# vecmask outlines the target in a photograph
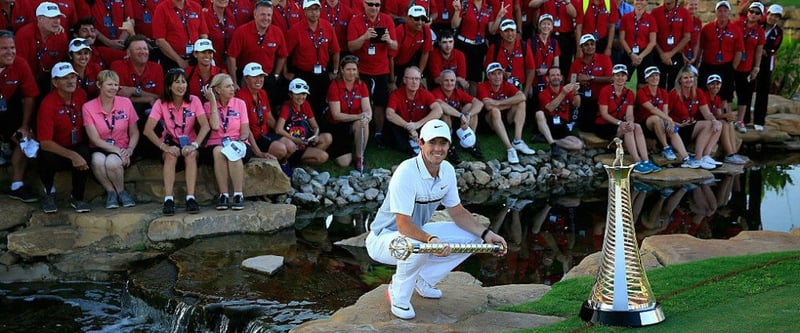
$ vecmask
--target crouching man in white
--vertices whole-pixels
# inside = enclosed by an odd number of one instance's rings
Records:
[[[371,258],[379,262],[398,266],[387,291],[392,314],[403,319],[410,319],[416,316],[410,301],[414,291],[424,298],[442,298],[442,292],[434,286],[455,267],[467,258],[470,254],[452,254],[449,246],[435,254],[411,254],[407,260],[398,260],[390,254],[389,243],[400,235],[407,236],[412,243],[478,243],[482,242],[502,244],[505,249],[507,245],[503,238],[477,222],[470,213],[461,205],[453,166],[445,160],[450,144],[451,133],[449,128],[442,120],[429,120],[421,129],[419,139],[421,153],[401,163],[391,178],[385,199],[377,214],[366,240],[367,250]],[[446,208],[454,222],[426,223],[440,204]]]

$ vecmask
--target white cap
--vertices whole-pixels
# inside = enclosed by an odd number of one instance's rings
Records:
[[[230,161],[235,161],[239,160],[245,156],[247,148],[245,144],[239,141],[233,141],[221,150],[221,153]]]
[[[40,147],[39,142],[32,138],[25,137],[21,139],[19,144],[20,148],[28,158],[36,158],[37,154]]]
[[[614,65],[612,70],[612,74],[623,73],[627,74],[628,72],[627,66],[623,64],[616,64],[618,65]]]
[[[459,142],[462,148],[470,148],[474,146],[476,142],[476,137],[474,131],[469,127],[465,130],[460,128],[455,131],[459,139]]]
[[[243,76],[251,76],[249,77],[264,75],[268,75],[262,70],[262,65],[256,62],[250,62],[244,67],[243,72]]]
[[[769,7],[768,8],[767,13],[772,14],[777,14],[783,16],[784,10],[783,12],[783,7],[777,4],[774,4]]]
[[[213,51],[211,52],[216,52],[211,41],[208,39],[199,39],[194,43],[193,50],[195,52],[203,52],[209,50]]]
[[[596,39],[593,34],[585,34],[581,36],[580,41],[580,45],[582,45],[587,42],[590,41],[596,41]]]
[[[412,6],[408,9],[407,14],[410,17],[423,17],[423,21],[427,21],[427,16],[426,9],[423,7],[419,5],[416,5]]]
[[[74,38],[69,44],[69,52],[71,53],[75,53],[80,51],[84,49],[88,49],[91,50],[91,46],[89,45],[89,41],[83,38]]]
[[[36,8],[36,16],[43,16],[51,18],[60,16],[63,17],[65,16],[60,10],[57,4],[50,2],[43,2]]]
[[[321,6],[321,5],[319,0],[305,0],[303,3],[303,9],[306,9],[314,5]]]
[[[707,85],[710,84],[715,81],[722,83],[722,79],[720,75],[714,74],[710,75],[709,75],[706,82]]]
[[[493,72],[497,70],[499,70],[503,71],[504,69],[500,63],[496,62],[491,62],[493,63],[488,64],[486,68],[486,73],[488,74]]]
[[[553,16],[549,14],[543,14],[539,17],[538,22],[538,24],[541,24],[542,21],[550,19],[552,23],[553,20],[554,22]]]
[[[500,31],[505,31],[509,29],[517,30],[517,26],[516,24],[513,20],[509,19],[504,19],[500,24]]]
[[[310,94],[309,87],[306,81],[297,77],[290,82],[289,87],[290,92],[296,94],[302,94],[300,93]]]
[[[656,74],[660,74],[660,71],[658,67],[656,66],[650,66],[646,68],[644,72],[644,76],[646,79],[650,77],[651,75]]]
[[[762,15],[764,14],[764,11],[765,9],[763,4],[759,2],[753,2],[749,7],[750,9],[755,8],[759,9],[760,10]]]
[[[731,7],[731,6],[729,2],[724,0],[722,1],[717,2],[715,6],[715,10],[719,9],[722,6],[726,6],[729,10]]]
[[[60,62],[55,64],[51,70],[51,78],[62,78],[67,76],[70,74],[74,74],[78,75],[71,64],[67,62]]]
[[[433,139],[439,137],[444,138],[448,141],[451,141],[451,134],[449,126],[446,123],[439,119],[431,120],[424,124],[420,131],[420,137],[423,141],[428,142]]]

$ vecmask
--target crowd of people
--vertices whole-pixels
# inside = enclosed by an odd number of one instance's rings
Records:
[[[452,128],[448,160],[458,163],[458,146],[476,159],[484,159],[475,133],[487,133],[501,139],[509,163],[519,163],[519,154],[533,154],[522,134],[526,128],[539,133],[530,139],[548,143],[554,156],[584,149],[577,131],[592,132],[605,139],[621,137],[640,174],[661,170],[649,156],[657,152],[680,167],[713,169],[722,163],[711,156],[719,143],[727,163],[744,164],[747,158],[737,154],[735,131],[745,132],[750,121],[756,131],[764,130],[767,94],[783,32],[779,24],[784,8],[755,1],[741,2],[737,19],[730,16],[735,9],[727,0],[715,3],[715,20],[704,23],[697,17],[698,0],[668,0],[649,10],[647,0],[555,0],[507,1],[490,0],[442,1],[414,0],[210,0],[122,1],[66,0],[55,3],[33,0],[0,2],[0,113],[2,141],[12,144],[10,197],[31,203],[41,197],[22,181],[29,159],[34,158],[44,187],[42,208],[47,213],[57,212],[53,176],[57,170],[72,170],[71,206],[80,213],[91,209],[83,194],[89,170],[107,192],[105,208],[130,207],[137,203],[124,187],[124,170],[140,158],[163,159],[164,214],[175,214],[175,173],[186,170],[186,212],[200,211],[194,195],[198,164],[213,165],[218,191],[216,209],[243,209],[243,165],[252,157],[276,159],[288,175],[296,164],[318,165],[332,159],[339,165],[364,170],[364,152],[368,144],[394,148],[412,156],[420,154],[420,129],[430,120],[441,119]],[[656,139],[659,151],[649,153],[646,138]],[[636,90],[627,88],[635,76]]]

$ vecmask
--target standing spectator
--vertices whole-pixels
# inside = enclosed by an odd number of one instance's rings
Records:
[[[162,150],[163,165],[162,174],[164,182],[164,200],[162,210],[163,215],[173,215],[175,211],[174,186],[177,170],[185,168],[186,195],[185,205],[188,213],[194,214],[199,212],[199,206],[195,197],[195,192],[198,169],[197,165],[199,142],[203,142],[210,129],[202,103],[198,97],[189,94],[187,77],[181,70],[171,69],[166,73],[165,80],[164,92],[160,99],[156,101],[145,125],[143,135]],[[164,131],[160,137],[155,133],[154,129],[159,122],[164,122]],[[184,163],[178,167],[180,157]]]
[[[695,156],[684,162],[690,168],[697,166],[709,170],[715,168],[722,163],[714,160],[710,155],[717,144],[722,130],[722,125],[710,111],[706,94],[697,87],[697,76],[691,67],[687,66],[680,70],[675,84],[676,88],[671,91],[669,104],[671,108],[670,116],[679,128],[679,133],[684,143],[694,142]]]
[[[185,69],[189,65],[188,60],[192,55],[194,42],[198,39],[203,38],[207,39],[209,32],[202,10],[199,4],[190,0],[165,0],[156,7],[153,19],[153,38],[160,49],[161,55],[160,61],[163,68],[168,69],[179,67]]]
[[[230,41],[235,30],[238,26],[234,12],[233,5],[230,0],[212,0],[211,9],[204,14],[208,31],[208,38],[216,48],[222,52],[215,52],[214,61],[216,66],[222,66],[226,63],[227,51]],[[249,9],[246,17],[250,17]],[[245,16],[243,13],[239,16]]]
[[[699,54],[700,44],[700,35],[703,23],[698,16],[699,4],[699,0],[687,0],[685,7],[690,14],[691,18],[691,26],[690,39],[683,51],[683,57],[684,63],[691,64],[694,66],[699,66],[697,55]]]
[[[64,16],[60,11],[57,5],[51,2],[43,2],[36,8],[36,20],[22,27],[16,35],[18,50],[18,56],[26,60],[37,80],[39,90],[43,92],[49,91],[51,86],[49,73],[54,64],[67,57],[68,45],[68,38],[63,28],[60,24],[60,18]]]
[[[663,5],[655,8],[651,11],[651,15],[655,18],[657,27],[657,41],[656,50],[659,58],[656,62],[661,72],[664,76],[664,80],[661,80],[661,87],[669,91],[671,89],[678,72],[684,64],[682,52],[689,42],[691,38],[692,24],[692,18],[688,11],[683,7],[678,6],[677,0],[663,0]],[[699,52],[695,52],[694,57],[699,58]]]
[[[304,13],[302,7],[304,3],[303,1],[287,0],[275,0],[273,2],[274,8],[277,14],[273,16],[274,24],[281,30],[284,35],[297,23],[301,22],[304,18]]]
[[[4,79],[0,81],[0,134],[4,141],[12,145],[11,163],[12,167],[11,185],[8,194],[10,198],[19,200],[28,203],[38,201],[37,197],[24,185],[24,174],[27,167],[28,158],[19,147],[20,138],[32,137],[32,118],[34,113],[35,99],[40,93],[30,67],[25,59],[16,55],[16,50],[15,38],[12,32],[0,29],[0,74]]]
[[[558,67],[550,67],[545,74],[549,85],[538,94],[540,110],[535,113],[538,130],[545,138],[551,149],[551,154],[555,156],[563,155],[561,148],[573,151],[581,150],[585,146],[579,138],[571,134],[574,125],[572,115],[574,111],[580,106],[580,97],[577,93],[579,86],[578,82],[562,85],[563,77]]]
[[[119,29],[128,18],[134,17],[134,13],[132,7],[127,5],[128,1],[100,0],[83,0],[89,7],[89,16],[95,18],[102,23],[96,26],[98,34],[97,38],[102,45],[118,49],[123,49],[124,42],[129,36],[128,31]]]
[[[466,74],[467,70],[466,59],[463,52],[454,48],[455,41],[451,31],[443,31],[438,37],[438,48],[431,52],[429,59],[428,72],[430,76],[436,84],[441,84],[440,80],[440,75],[443,70],[452,70],[456,76],[456,82],[459,87],[468,92],[475,90],[466,79]]]
[[[459,137],[459,143],[463,149],[468,151],[475,159],[484,160],[483,154],[477,146],[475,133],[477,129],[480,111],[483,109],[483,103],[473,96],[456,87],[456,74],[451,70],[447,69],[442,71],[438,80],[442,84],[432,91],[443,112],[442,120],[454,129],[453,122],[457,119],[459,123],[452,137]],[[451,145],[448,157],[453,163],[458,164],[459,159],[454,145]]]
[[[90,17],[82,18],[71,28],[71,32],[74,38],[82,38],[86,39],[88,44],[92,47],[92,61],[96,63],[103,69],[108,69],[109,67],[114,61],[121,60],[127,56],[127,52],[125,49],[121,49],[109,47],[97,42],[98,33],[94,25],[94,18]]]
[[[657,27],[656,22],[652,15],[647,12],[647,0],[634,0],[634,11],[623,16],[620,29],[620,41],[625,54],[621,63],[627,65],[629,72],[637,71],[637,81],[639,87],[644,87],[645,83],[645,68],[652,66],[654,63],[652,59],[652,53],[656,45],[656,37]]]
[[[369,91],[365,83],[359,78],[358,69],[358,59],[354,56],[346,56],[342,59],[339,69],[339,76],[330,86],[327,93],[328,109],[327,117],[331,134],[338,139],[329,149],[337,164],[341,166],[349,166],[353,160],[355,170],[363,171],[365,163],[363,154],[366,148],[369,136],[369,122],[372,116],[372,109],[369,96]]]
[[[598,109],[597,98],[601,89],[612,81],[612,65],[610,57],[604,54],[597,54],[595,51],[595,39],[592,34],[587,34],[580,37],[580,45],[582,52],[582,56],[576,58],[570,67],[570,77],[574,76],[581,86],[580,92],[581,100],[581,109],[577,120],[579,128],[583,131],[592,132],[594,128],[594,123]]]
[[[742,165],[746,164],[747,160],[745,156],[737,154],[738,148],[738,138],[733,127],[733,122],[737,116],[730,110],[726,110],[722,108],[722,102],[718,94],[722,84],[720,75],[711,74],[708,78],[706,84],[709,110],[722,125],[720,137],[720,145],[725,155],[724,162],[733,164]]]
[[[131,6],[131,10],[133,14],[134,23],[136,32],[152,39],[153,37],[153,16],[159,1],[165,1],[163,0],[135,0],[127,3]]]
[[[429,21],[425,8],[419,5],[415,5],[408,8],[408,16],[404,23],[397,26],[397,38],[400,42],[397,52],[393,57],[393,70],[390,76],[390,81],[395,81],[394,78],[400,73],[404,73],[406,68],[410,66],[416,66],[424,73],[428,62],[430,54],[433,50],[433,37],[431,29],[427,24]]]
[[[0,30],[16,31],[24,25],[28,23],[30,20],[24,10],[26,8],[20,8],[20,4],[15,1],[17,0],[4,0],[0,2],[0,26]]]
[[[723,101],[723,107],[728,109],[733,97],[734,87],[734,69],[738,67],[741,61],[741,55],[744,49],[742,30],[731,23],[729,18],[731,5],[725,0],[717,2],[715,6],[716,21],[705,24],[701,33],[701,52],[699,56],[701,60],[700,75],[700,80],[705,81],[710,74],[717,74],[721,76],[723,84],[720,96]]]
[[[205,94],[208,100],[204,106],[211,130],[205,149],[201,149],[201,161],[213,160],[215,178],[219,192],[216,208],[218,210],[226,210],[230,208],[234,210],[242,210],[244,206],[244,164],[252,157],[252,151],[245,143],[249,137],[249,122],[245,102],[234,96],[235,92],[232,78],[227,74],[217,74],[212,80],[208,89],[213,92]],[[233,187],[232,200],[229,191],[229,179]]]
[[[340,48],[334,28],[328,21],[320,18],[320,2],[316,0],[306,0],[303,5],[304,19],[292,27],[286,35],[287,49],[292,58],[291,65],[287,67],[287,78],[293,79],[295,77],[301,78],[310,85],[309,103],[316,118],[321,119],[326,105],[325,97],[331,80],[338,74],[338,68]]]
[[[577,14],[576,8],[570,0],[556,0],[552,1],[540,0],[535,0],[530,2],[535,4],[540,1],[539,10],[539,15],[549,14],[553,19],[553,34],[558,42],[561,53],[560,60],[560,64],[571,64],[576,51],[575,42],[576,38],[573,21]],[[561,69],[563,78],[567,76],[569,68],[565,66]]]
[[[238,27],[248,22],[253,18],[252,14],[253,14],[254,1],[250,0],[229,0],[228,8],[230,8],[232,13],[235,20],[234,25]]]
[[[204,94],[202,90],[208,85],[213,77],[220,73],[225,73],[225,70],[214,63],[215,54],[217,53],[213,46],[212,40],[206,39],[199,39],[194,43],[193,50],[193,55],[196,60],[196,64],[190,66],[185,69],[188,85],[189,94],[199,97],[202,103],[206,102]]]
[[[763,48],[765,44],[765,33],[759,23],[764,13],[764,5],[759,2],[753,2],[750,6],[746,19],[734,23],[738,28],[742,29],[742,35],[744,47],[739,65],[734,68],[734,84],[736,92],[738,109],[737,111],[736,128],[739,132],[746,133],[746,125],[750,120],[750,109],[755,81],[760,70],[761,59],[763,54]]]
[[[294,145],[287,148],[295,151],[293,158],[298,159],[304,164],[318,165],[326,162],[329,156],[326,150],[331,144],[333,139],[330,133],[320,133],[320,128],[306,99],[310,92],[307,84],[300,78],[291,80],[289,87],[289,99],[281,108],[275,127],[277,133],[293,142]]]
[[[517,151],[527,155],[536,153],[521,139],[526,116],[526,98],[524,93],[505,79],[503,66],[499,63],[493,62],[488,65],[486,69],[487,80],[481,83],[477,88],[477,98],[483,102],[486,113],[485,119],[506,148],[508,162],[514,164],[519,163]],[[514,141],[509,140],[506,128],[505,122],[514,124]]]
[[[454,13],[451,22],[451,27],[459,32],[456,38],[456,48],[464,53],[465,58],[469,59],[475,63],[484,63],[487,47],[486,41],[490,14],[488,0],[469,0],[463,7],[461,1],[453,1]],[[475,66],[471,66],[467,70],[466,78],[472,88],[476,87],[479,82],[483,81],[483,77],[484,73]]]
[[[65,32],[78,21],[78,14],[80,10],[89,11],[85,4],[80,3],[75,0],[60,0],[56,2],[51,2],[58,5],[60,12],[64,15],[60,19],[60,23]],[[40,0],[31,0],[29,1],[22,1],[16,4],[24,8],[27,12],[26,15],[30,16],[30,19],[35,20],[34,11],[39,5],[46,1]],[[28,2],[26,4],[21,2]]]
[[[577,8],[577,14],[575,19],[576,25],[576,36],[582,36],[590,33],[595,39],[597,49],[607,56],[610,56],[615,33],[615,25],[619,20],[619,13],[617,9],[617,4],[615,0],[582,0],[580,8]],[[582,57],[581,43],[577,43],[577,58]]]
[[[418,139],[419,139],[418,131],[425,123],[433,119],[439,119],[442,115],[442,111],[434,96],[421,85],[421,70],[413,65],[405,70],[403,78],[404,85],[390,94],[386,112],[386,118],[389,122],[387,130],[391,133],[394,146],[402,152],[414,155],[419,153]]]
[[[670,116],[669,93],[665,90],[659,87],[660,75],[659,69],[655,65],[644,69],[646,84],[637,91],[636,98],[636,107],[634,111],[634,119],[642,128],[646,137],[650,137],[655,136],[658,142],[663,148],[661,153],[663,157],[670,161],[674,161],[679,158],[685,162],[688,156],[685,146],[678,132],[675,124]],[[696,167],[696,165],[683,164],[687,167]]]
[[[461,3],[461,0],[432,0],[431,3],[432,4],[430,12],[431,20],[431,30],[440,35],[445,32],[449,32],[452,36],[454,30],[451,25],[451,22],[455,12],[454,6],[455,2]]]
[[[501,33],[501,42],[489,46],[484,66],[495,61],[504,67],[506,79],[520,90],[524,92],[527,97],[533,96],[533,82],[535,77],[534,70],[534,60],[530,45],[519,40],[517,31],[517,27],[513,20],[506,19],[502,22],[500,27]]]
[[[321,2],[322,6],[322,17],[328,21],[333,27],[336,33],[337,39],[339,43],[340,50],[344,50],[345,53],[349,53],[347,45],[347,33],[349,22],[353,18],[353,13],[351,8],[339,0],[325,0]]]
[[[772,83],[771,78],[771,74],[775,70],[776,62],[776,55],[779,49],[783,39],[783,30],[778,24],[783,16],[783,8],[779,5],[772,5],[768,8],[765,29],[765,35],[766,41],[763,50],[764,53],[761,58],[760,70],[756,80],[756,98],[754,106],[754,113],[753,122],[756,131],[763,131],[767,109],[768,96],[770,92]]]
[[[55,172],[65,170],[70,170],[72,174],[72,187],[69,203],[79,213],[91,211],[91,207],[84,199],[85,186],[89,173],[89,166],[87,162],[90,158],[89,150],[86,144],[86,138],[82,129],[83,123],[83,118],[80,111],[86,100],[86,96],[83,90],[77,88],[77,74],[69,63],[62,62],[56,64],[51,72],[54,89],[43,99],[38,111],[37,122],[38,138],[41,143],[37,159],[38,170],[45,192],[42,208],[45,213],[57,213],[56,194],[54,184]]]
[[[245,66],[243,73],[244,81],[244,86],[236,93],[236,97],[243,100],[248,111],[248,117],[250,133],[249,141],[255,157],[270,159],[277,159],[283,168],[286,165],[288,157],[295,152],[287,147],[294,146],[290,139],[280,137],[273,129],[276,123],[270,107],[270,102],[267,93],[263,88],[264,81],[267,74],[262,69],[261,65],[257,63],[250,63]]]
[[[136,205],[135,201],[126,191],[124,185],[124,169],[131,165],[131,157],[139,140],[139,130],[137,126],[138,116],[129,98],[116,95],[120,88],[119,77],[114,71],[104,70],[98,74],[97,83],[99,90],[99,96],[82,105],[84,124],[92,153],[91,158],[91,168],[97,180],[107,193],[105,208],[112,209],[120,207],[132,207]]]
[[[645,174],[658,171],[662,169],[649,160],[646,144],[641,126],[634,121],[633,107],[635,103],[635,97],[632,91],[625,87],[628,75],[626,66],[621,64],[613,66],[613,83],[603,88],[600,93],[598,100],[599,110],[595,121],[596,127],[596,134],[600,137],[607,140],[617,137],[622,137],[625,149],[635,162],[634,172]]]
[[[560,67],[560,58],[561,52],[557,40],[551,34],[553,27],[553,17],[549,14],[542,14],[538,20],[538,33],[531,37],[530,42],[530,49],[533,51],[536,82],[536,95],[544,91],[548,84],[549,79],[547,73],[551,67]]]
[[[88,40],[81,38],[74,38],[69,45],[69,56],[73,70],[77,73],[78,87],[85,92],[88,98],[93,98],[97,96],[98,92],[98,88],[96,84],[96,80],[97,76],[102,69],[96,62],[92,61],[93,51]]]
[[[364,0],[364,13],[353,17],[348,28],[348,48],[351,53],[359,58],[359,71],[360,77],[368,86],[372,93],[370,97],[373,104],[373,118],[375,122],[375,142],[382,146],[382,137],[386,115],[385,110],[388,99],[389,85],[396,84],[389,81],[390,67],[389,53],[397,51],[398,47],[394,23],[388,14],[380,13],[381,2],[377,0]]]

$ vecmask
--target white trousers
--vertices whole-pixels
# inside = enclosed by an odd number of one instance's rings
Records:
[[[455,267],[468,258],[470,254],[452,254],[446,257],[439,257],[432,254],[412,254],[405,260],[399,260],[391,256],[389,248],[390,242],[401,235],[398,231],[385,230],[377,236],[370,232],[365,240],[368,253],[372,259],[382,263],[397,266],[392,282],[392,287],[398,303],[409,303],[412,296],[417,278],[421,278],[433,287]],[[483,243],[479,237],[462,229],[453,222],[436,222],[423,225],[422,230],[432,235],[436,235],[441,240],[446,243]],[[408,238],[413,243],[421,243],[416,240]]]

